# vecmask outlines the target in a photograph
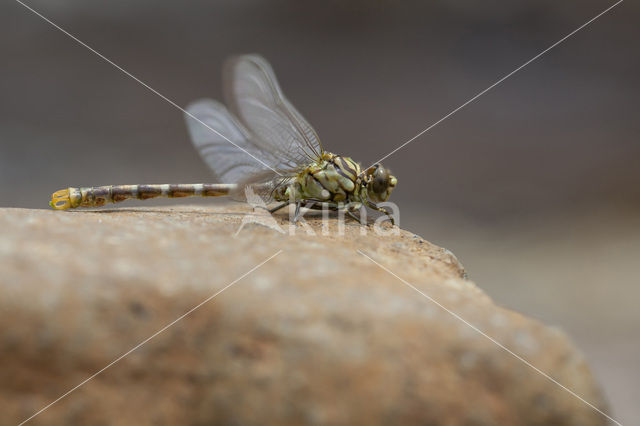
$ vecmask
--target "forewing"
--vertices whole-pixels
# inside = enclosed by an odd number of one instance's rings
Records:
[[[251,142],[251,136],[220,102],[207,99],[194,102],[187,107],[185,116],[192,142],[205,162],[211,169],[220,182],[229,183],[237,183],[271,168],[275,169],[281,166],[281,160],[268,151],[261,150]]]
[[[209,167],[219,182],[226,183],[238,183],[238,189],[231,194],[234,199],[244,200],[244,194],[245,186],[250,185],[254,187],[253,192],[263,197],[266,203],[271,201],[273,189],[284,182],[299,171],[300,167],[281,157],[263,149],[262,145],[255,143],[255,139],[223,105],[213,100],[203,99],[190,104],[187,108],[185,116],[189,132],[193,143],[202,158]]]
[[[298,166],[304,165],[319,158],[323,150],[316,132],[311,126],[286,98],[279,86],[272,68],[265,59],[257,55],[246,55],[230,59],[225,66],[224,82],[227,104],[245,127],[255,136],[254,142],[262,148],[279,156]]]

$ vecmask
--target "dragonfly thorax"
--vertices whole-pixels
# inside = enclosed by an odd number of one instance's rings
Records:
[[[274,193],[274,198],[280,201],[314,200],[335,203],[344,203],[353,201],[361,188],[361,169],[358,163],[347,157],[342,157],[326,152],[317,161],[312,163],[301,171],[286,184],[277,189]]]
[[[319,160],[309,165],[288,182],[277,189],[274,194],[274,198],[279,201],[291,201],[312,200],[338,204],[354,202],[360,203],[369,200],[375,202],[386,201],[397,180],[392,176],[381,165],[376,165],[363,172],[359,164],[350,158],[324,152]]]

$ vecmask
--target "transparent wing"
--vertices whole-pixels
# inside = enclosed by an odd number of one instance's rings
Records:
[[[265,59],[257,55],[244,55],[229,60],[225,66],[224,81],[226,101],[228,105],[241,122],[253,135],[256,146],[288,160],[291,164],[305,165],[318,159],[323,152],[317,133],[285,97],[279,86],[272,68]]]
[[[230,193],[231,197],[237,200],[245,201],[247,199],[246,194],[247,188],[250,187],[250,189],[254,194],[259,196],[267,203],[274,201],[274,191],[279,187],[283,185],[288,185],[292,179],[295,179],[295,175],[286,171],[281,171],[281,174],[276,174],[268,170],[267,170],[260,173],[254,174],[239,182],[237,189]]]
[[[192,103],[187,107],[185,116],[189,132],[193,143],[200,155],[213,172],[219,181],[225,183],[236,183],[247,180],[252,176],[263,175],[266,170],[277,176],[278,169],[288,169],[294,166],[271,152],[263,150],[253,142],[250,134],[229,112],[221,103],[211,100],[205,99]]]

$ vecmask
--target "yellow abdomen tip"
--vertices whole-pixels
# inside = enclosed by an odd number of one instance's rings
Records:
[[[53,209],[60,210],[68,209],[72,207],[69,189],[65,189],[63,190],[59,190],[52,194],[50,203],[49,204]]]

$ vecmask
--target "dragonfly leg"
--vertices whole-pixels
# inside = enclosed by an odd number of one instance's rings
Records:
[[[304,201],[306,201],[309,203],[314,203],[312,204],[308,204],[304,207],[316,210],[321,210],[325,208],[327,208],[333,210],[338,210],[339,206],[337,203],[333,203],[315,199],[308,199]]]
[[[300,211],[302,203],[301,201],[297,201],[296,204],[294,216],[293,221],[294,224],[298,222],[300,215]]]
[[[315,199],[306,199],[307,205],[306,203],[305,208],[316,210],[322,210],[326,208],[332,210],[341,210],[341,205],[337,203],[333,203]],[[344,209],[347,215],[362,225],[366,225],[361,218],[357,216],[351,211],[347,209]],[[296,209],[296,213],[294,217],[294,223],[298,221],[299,215],[299,208],[297,202]],[[300,206],[302,204],[300,201]]]
[[[366,202],[366,203],[368,207],[369,207],[386,215],[389,219],[393,226],[394,224],[395,226],[395,221],[393,216],[385,209],[381,207],[380,207],[374,203],[369,201]]]
[[[361,218],[357,216],[352,212],[348,210],[346,210],[347,215],[349,216],[360,223],[360,225],[366,225],[362,220]]]
[[[271,214],[289,205],[291,203],[287,201],[288,202],[284,202],[270,209],[267,209],[267,211]]]
[[[315,199],[307,199],[296,202],[296,207],[293,222],[296,223],[301,216],[300,211],[301,207],[312,210],[322,210],[326,208],[333,210],[338,210],[340,206],[336,203],[333,203]]]
[[[341,205],[337,203],[333,203],[314,199],[310,199],[305,201],[315,202],[312,206],[306,206],[312,209],[321,210],[325,208],[332,210],[341,210]],[[351,211],[347,209],[344,209],[347,215],[357,221],[362,225],[366,225],[361,218],[357,216]]]

